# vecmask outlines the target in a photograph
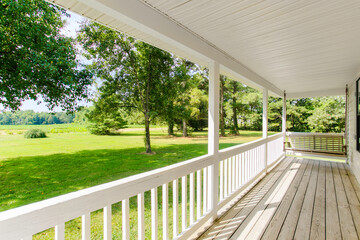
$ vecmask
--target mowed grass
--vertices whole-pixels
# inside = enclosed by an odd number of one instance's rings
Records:
[[[119,179],[200,156],[207,153],[207,141],[206,132],[195,132],[192,137],[187,138],[166,136],[166,130],[160,128],[151,131],[152,135],[151,139],[153,151],[157,153],[153,155],[143,154],[144,150],[143,131],[136,130],[124,132],[120,135],[110,136],[97,136],[84,132],[48,133],[48,138],[42,139],[26,139],[21,135],[0,135],[0,211],[6,210],[60,195]],[[247,131],[242,131],[240,136],[228,136],[220,139],[220,148],[224,148],[261,138],[261,132]],[[92,213],[92,239],[102,239],[102,216],[101,211]],[[81,228],[80,219],[76,219],[67,223],[67,239],[79,239]],[[115,226],[121,226],[121,204],[114,204],[113,213],[114,234],[120,237],[121,229]],[[136,197],[131,202],[131,210],[130,217],[133,221],[131,230],[132,234],[136,234]],[[50,230],[38,235],[35,239],[51,239],[54,231]],[[145,216],[150,217],[149,193],[145,194]],[[172,207],[170,202],[169,210],[171,218]],[[159,199],[161,199],[161,191],[159,191]]]

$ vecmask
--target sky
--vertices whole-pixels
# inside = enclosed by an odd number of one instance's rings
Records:
[[[81,23],[87,19],[79,15],[69,11],[67,11],[70,15],[70,17],[66,18],[66,23],[64,27],[60,32],[66,36],[72,37],[76,37],[76,33],[80,28]],[[43,102],[39,104],[37,103],[43,99],[40,98],[39,101],[28,100],[22,102],[22,107],[21,105],[20,110],[33,110],[36,112],[49,112],[48,108],[47,108],[45,103],[43,103]],[[84,101],[79,103],[79,105],[85,106],[89,106],[91,104],[89,103]],[[61,107],[58,107],[53,110],[56,111],[61,111]],[[0,103],[0,111],[4,109],[2,105]]]

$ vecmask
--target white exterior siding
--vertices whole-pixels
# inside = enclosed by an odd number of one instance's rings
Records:
[[[356,149],[356,98],[355,94],[356,88],[356,81],[354,81],[350,87],[349,85],[349,98],[348,115],[347,119],[348,135],[348,157],[351,168],[358,181],[360,181],[360,154]]]

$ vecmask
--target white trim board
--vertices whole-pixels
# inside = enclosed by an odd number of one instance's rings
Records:
[[[345,85],[343,89],[334,89],[318,91],[301,92],[297,93],[287,93],[286,95],[287,99],[308,98],[311,97],[334,96],[345,96]]]

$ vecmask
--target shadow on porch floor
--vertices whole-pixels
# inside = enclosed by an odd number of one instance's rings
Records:
[[[359,184],[346,163],[328,162],[304,158],[285,157],[287,158],[283,161],[262,180],[202,235],[198,239],[274,239],[359,239],[360,233],[360,188]]]

